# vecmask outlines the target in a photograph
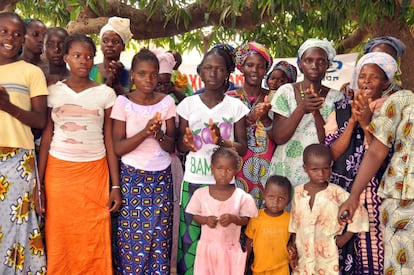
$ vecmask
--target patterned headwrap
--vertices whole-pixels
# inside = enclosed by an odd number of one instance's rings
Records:
[[[389,45],[394,48],[397,54],[397,58],[401,57],[404,53],[406,48],[405,44],[400,40],[394,37],[390,36],[382,36],[380,37],[376,37],[367,42],[365,46],[364,52],[367,53],[371,52],[373,48],[380,44],[385,44]]]
[[[110,17],[108,21],[106,25],[105,25],[101,28],[99,36],[102,41],[102,39],[103,34],[107,31],[112,31],[118,34],[121,38],[124,44],[124,45],[132,38],[132,34],[130,30],[130,19],[126,18],[116,17]]]
[[[328,41],[325,37],[323,40],[314,38],[309,38],[311,39],[306,40],[300,47],[298,51],[298,65],[304,53],[307,49],[317,47],[322,49],[326,52],[330,65],[334,58],[335,58],[336,52],[332,42]]]
[[[232,62],[232,67],[230,72],[234,72],[235,66],[235,48],[230,45],[226,43],[221,43],[213,46],[210,50],[214,49],[215,48],[221,49],[225,51],[231,58]]]
[[[238,48],[235,54],[236,63],[236,67],[240,70],[244,64],[245,60],[252,54],[254,53],[259,54],[265,59],[266,63],[266,70],[267,70],[272,66],[273,60],[270,54],[268,49],[262,44],[260,44],[254,41],[253,41],[242,45]]]
[[[361,57],[358,61],[354,71],[350,85],[350,88],[356,92],[359,90],[358,85],[358,77],[363,66],[367,64],[375,64],[381,68],[385,73],[388,79],[388,82],[391,82],[398,67],[396,62],[394,58],[388,54],[381,52],[371,52],[373,53],[368,53]]]

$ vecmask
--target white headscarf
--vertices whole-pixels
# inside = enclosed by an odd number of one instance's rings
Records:
[[[326,52],[328,59],[330,63],[332,62],[336,54],[335,48],[333,47],[333,43],[329,41],[325,38],[323,40],[314,38],[309,38],[311,39],[306,40],[300,47],[298,51],[298,60],[299,62],[303,54],[306,50],[310,48],[317,47],[322,49]]]
[[[107,31],[112,31],[118,34],[121,38],[124,44],[124,45],[132,38],[132,34],[130,30],[130,19],[126,18],[116,17],[112,17],[108,20],[107,24],[102,27],[100,31],[100,36],[99,34],[101,41],[103,34]]]

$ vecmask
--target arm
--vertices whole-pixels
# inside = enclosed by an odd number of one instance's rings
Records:
[[[246,259],[246,271],[249,267],[248,265],[250,260],[250,259],[253,249],[253,240],[247,237],[246,240],[245,247],[247,256]]]
[[[226,227],[232,223],[236,225],[242,226],[247,224],[249,220],[249,217],[241,217],[236,215],[228,214],[224,214],[219,217],[219,223],[224,227]]]
[[[44,177],[47,164],[48,154],[49,156],[50,145],[52,140],[54,128],[54,124],[51,118],[51,113],[52,109],[48,107],[47,113],[47,117],[46,126],[43,131],[42,136],[39,153],[38,165],[39,181],[37,184],[41,184],[40,188],[41,192],[39,195],[37,191],[37,186],[34,187],[33,200],[34,200],[36,212],[41,216],[44,217],[45,213],[45,204],[46,202],[44,192]],[[40,194],[40,198],[39,197]]]
[[[201,225],[206,225],[210,227],[211,228],[215,228],[217,224],[218,220],[219,219],[215,216],[206,216],[194,215],[193,218],[194,221]]]
[[[381,166],[388,154],[389,148],[374,137],[374,138],[368,150],[365,154],[362,161],[352,187],[349,198],[340,206],[338,216],[340,223],[348,222],[348,223],[352,222],[352,218],[357,207],[359,202],[360,195],[375,174]],[[349,212],[348,218],[341,219],[340,217],[345,210]]]
[[[315,125],[317,132],[317,134],[319,142],[323,144],[325,140],[325,130],[324,128],[325,122],[319,110],[314,110],[316,111],[312,112],[315,121]]]
[[[160,129],[156,131],[155,136],[154,136],[157,141],[162,149],[167,152],[172,153],[175,151],[175,118],[173,117],[165,121],[166,127],[166,131],[164,134]]]
[[[121,121],[114,119],[113,122],[113,140],[115,149],[115,153],[119,156],[121,156],[132,151],[147,138],[154,135],[155,131],[158,131],[160,124],[161,126],[161,121],[159,117],[159,112],[153,118],[149,120],[145,128],[130,138],[126,138],[126,121]]]
[[[104,110],[104,142],[106,151],[106,155],[112,186],[120,186],[119,179],[120,179],[119,172],[119,168],[118,159],[115,153],[112,135],[112,120],[110,116],[112,108],[109,108]],[[108,202],[107,207],[110,212],[114,212],[120,207],[121,203],[121,193],[120,188],[111,188]]]
[[[354,233],[347,231],[340,235],[336,236],[336,245],[339,247],[337,248],[342,248],[352,237]]]
[[[10,102],[9,95],[4,87],[0,86],[0,110],[1,110],[9,114],[24,124],[30,127],[39,129],[43,129],[46,124],[47,100],[47,96],[45,95],[33,97],[31,99],[31,110],[27,111]]]
[[[345,152],[349,145],[351,141],[352,135],[357,124],[357,120],[356,115],[355,108],[353,108],[353,102],[351,105],[352,110],[352,114],[348,121],[348,124],[344,130],[338,138],[332,143],[331,148],[331,152],[334,160],[336,160]]]
[[[297,271],[298,263],[298,255],[296,245],[296,233],[291,233],[290,238],[288,244],[288,248],[287,246],[289,257],[289,264],[292,270]]]
[[[212,138],[215,144],[221,146],[234,149],[237,153],[241,156],[245,155],[247,151],[247,146],[246,123],[246,117],[244,116],[238,121],[234,124],[234,141],[222,138],[220,132],[219,128],[215,125],[211,119],[209,120],[211,135],[212,133]]]
[[[194,141],[192,137],[191,131],[189,127],[188,121],[180,116],[179,117],[179,135],[177,143],[177,149],[182,153],[186,153],[191,150],[192,151],[197,151],[194,145]]]

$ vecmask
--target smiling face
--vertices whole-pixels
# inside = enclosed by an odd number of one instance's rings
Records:
[[[237,172],[237,164],[233,158],[226,156],[218,156],[214,161],[211,166],[211,170],[215,180],[217,186],[218,185],[228,185],[236,174]]]
[[[331,165],[332,165],[330,156],[321,156],[309,155],[307,160],[303,167],[305,171],[308,175],[310,179],[310,183],[314,184],[315,185],[322,186],[326,185],[329,181],[332,171]]]
[[[131,76],[134,83],[136,87],[136,90],[145,93],[150,93],[154,92],[154,91],[157,86],[159,79],[159,68],[156,63],[151,60],[143,60],[136,63],[131,71]]]
[[[68,54],[64,55],[65,62],[69,65],[70,69],[71,75],[75,75],[82,78],[84,77],[88,77],[90,71],[94,63],[94,50],[90,44],[86,42],[82,41],[73,41],[68,51]]]
[[[306,50],[303,54],[299,62],[299,66],[303,73],[305,78],[313,82],[317,82],[323,79],[328,68],[329,64],[328,58],[326,52],[322,49],[317,47],[313,47]]]
[[[266,60],[259,54],[251,53],[246,59],[242,67],[242,72],[244,76],[245,82],[252,86],[256,87],[260,87],[263,79],[266,73]]]
[[[25,38],[24,48],[25,50],[39,55],[42,53],[43,47],[43,38],[47,28],[46,27],[42,22],[37,21],[33,21],[28,24],[27,28],[27,32]]]
[[[101,49],[103,54],[105,58],[112,60],[119,60],[121,52],[125,49],[125,46],[120,36],[116,33],[112,31],[107,31],[103,33],[101,41]]]
[[[265,203],[266,207],[265,211],[268,215],[273,216],[280,216],[283,212],[290,200],[290,195],[289,191],[287,187],[276,183],[268,182],[265,189],[264,196]]]
[[[200,67],[200,77],[204,84],[206,89],[215,90],[224,89],[226,79],[229,77],[229,73],[226,67],[225,61],[223,57],[217,54],[212,53],[205,57],[203,62]]]
[[[8,17],[2,17],[0,20],[0,64],[7,64],[12,62],[16,60],[19,51],[24,41],[24,28],[23,23],[16,18]]]
[[[382,96],[382,92],[388,87],[389,83],[384,71],[376,64],[365,64],[361,69],[358,78],[358,85],[359,91],[363,91],[367,96],[373,100],[380,98]]]

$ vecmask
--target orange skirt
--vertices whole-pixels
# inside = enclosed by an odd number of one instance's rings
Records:
[[[95,161],[85,162],[73,162],[61,160],[49,155],[45,177],[46,199],[46,227],[47,269],[49,274],[112,274],[110,227],[110,213],[106,207],[109,196],[109,176],[106,158]]]

